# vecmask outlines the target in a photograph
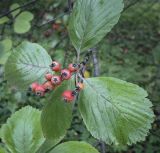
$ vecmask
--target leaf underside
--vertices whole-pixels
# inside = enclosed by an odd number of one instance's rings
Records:
[[[25,107],[13,114],[7,121],[7,123],[2,126],[1,131],[1,137],[6,146],[10,152],[15,153],[35,153],[40,146],[44,141],[44,139],[41,128],[40,121],[40,117],[41,113],[40,111],[29,106],[28,106],[26,107]]]
[[[14,50],[11,55],[8,59],[5,65],[5,76],[7,80],[10,84],[18,87],[22,89],[26,89],[32,82],[36,81],[40,83],[42,83],[44,80],[44,76],[46,72],[50,71],[50,69],[49,65],[50,65],[52,61],[51,58],[45,50],[39,45],[35,43],[24,42]]]
[[[151,110],[152,104],[146,97],[149,95],[143,89],[136,85],[114,78],[106,77],[100,78],[93,78],[85,80],[85,88],[80,95],[79,108],[82,116],[87,128],[95,138],[99,139],[106,142],[108,144],[124,145],[128,144],[129,145],[145,139],[151,127],[151,123],[153,122],[154,115],[152,109]]]

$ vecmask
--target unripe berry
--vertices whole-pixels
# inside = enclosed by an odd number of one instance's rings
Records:
[[[43,86],[45,90],[46,91],[50,91],[54,89],[54,87],[52,83],[50,82],[52,81],[48,81],[44,83]]]
[[[84,84],[79,82],[78,84],[77,82],[76,88],[79,92],[80,91],[84,89]]]
[[[67,69],[63,69],[62,71],[61,69],[61,74],[62,80],[69,80],[71,77],[71,72]]]
[[[45,87],[44,89],[43,85],[38,85],[35,90],[36,95],[41,97],[45,95]]]
[[[51,79],[53,75],[50,73],[46,73],[45,76],[46,80],[51,81]]]
[[[53,71],[57,72],[61,70],[61,64],[55,61],[54,60],[50,66]]]
[[[30,86],[30,90],[33,92],[35,92],[35,89],[40,85],[36,82],[32,83]]]
[[[75,97],[73,94],[73,91],[69,90],[67,90],[63,92],[62,96],[64,100],[64,101],[69,102],[69,103],[73,101]]]
[[[52,77],[51,81],[53,85],[60,85],[62,81],[60,76],[52,76]]]
[[[78,64],[69,64],[68,68],[70,72],[76,72],[79,68]]]

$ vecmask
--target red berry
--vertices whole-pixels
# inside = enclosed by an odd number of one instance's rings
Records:
[[[52,28],[55,30],[59,30],[60,26],[60,24],[56,23],[54,24],[53,24]]]
[[[62,81],[60,76],[52,76],[52,77],[51,81],[53,85],[60,85]]]
[[[52,83],[50,82],[52,81],[48,81],[44,83],[43,86],[46,91],[50,91],[54,89],[54,87]]]
[[[61,69],[61,74],[62,80],[69,80],[70,79],[72,74],[71,73],[68,69],[63,69],[62,71]]]
[[[32,92],[35,92],[36,87],[40,85],[36,82],[35,82],[30,85],[30,90],[31,88]]]
[[[43,85],[38,85],[35,90],[36,95],[41,97],[45,95],[45,87],[44,89]]]
[[[73,91],[69,90],[65,90],[67,91],[64,91],[62,95],[63,99],[67,102],[72,102],[74,100],[75,96],[73,95]]]
[[[50,73],[46,73],[45,76],[46,80],[51,81],[51,79],[53,75]]]
[[[75,72],[79,69],[78,64],[69,64],[68,68],[70,72]]]
[[[57,72],[61,70],[61,64],[55,61],[54,60],[50,66],[53,71]]]
[[[80,83],[77,83],[76,87],[79,91],[84,89],[84,84],[79,82]]]
[[[52,33],[52,31],[50,30],[45,31],[43,34],[45,37],[50,37]]]

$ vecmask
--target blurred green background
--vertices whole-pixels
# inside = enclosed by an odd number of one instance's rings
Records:
[[[155,121],[153,127],[145,141],[129,147],[125,146],[120,148],[115,146],[106,146],[92,137],[86,129],[78,112],[75,107],[72,125],[63,141],[74,140],[83,140],[88,142],[100,150],[101,153],[104,148],[107,153],[160,153],[160,0],[125,0],[125,8],[118,23],[106,37],[96,46],[97,50],[96,57],[98,61],[97,65],[101,76],[113,76],[139,85],[147,90],[150,98],[154,105],[153,108],[156,115]],[[24,11],[28,11],[34,15],[33,21],[29,22],[29,27],[25,25],[16,25],[17,19],[16,21],[17,16],[14,17],[10,14],[6,14],[13,4],[17,3],[21,6],[31,1],[25,0],[0,0],[0,78],[0,124],[2,125],[10,115],[23,106],[30,105],[41,109],[44,104],[44,99],[40,99],[34,96],[28,95],[26,91],[20,91],[15,88],[17,87],[11,87],[7,86],[7,82],[4,78],[4,64],[12,49],[19,45],[22,41],[26,40],[38,43],[44,47],[52,57],[52,58],[62,62],[64,66],[66,66],[75,60],[75,51],[70,42],[67,30],[68,16],[69,18],[67,0],[38,0],[26,6],[21,8],[20,13]],[[91,77],[95,75],[94,72],[95,66],[92,58],[87,66],[86,77]],[[21,33],[15,29],[22,29],[22,32],[25,28],[27,32]],[[5,14],[7,19],[1,16]],[[84,55],[82,52],[81,58],[83,59]],[[56,21],[52,19],[57,18]]]

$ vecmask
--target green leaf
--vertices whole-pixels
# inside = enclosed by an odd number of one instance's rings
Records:
[[[154,114],[151,108],[153,104],[146,98],[148,93],[138,86],[115,78],[107,77],[103,77],[101,78],[90,78],[85,81],[85,88],[80,95],[80,99],[79,108],[82,116],[87,128],[95,138],[105,141],[108,144],[124,145],[128,144],[129,145],[145,139],[151,127],[151,124],[153,121]]]
[[[99,153],[96,149],[89,144],[88,144],[84,142],[81,142],[72,141],[64,143],[63,143],[54,148],[53,150],[48,153]]]
[[[4,148],[0,146],[0,153],[7,153],[7,152]]]
[[[9,21],[9,18],[7,17],[3,17],[1,18],[0,19],[0,25],[5,23]]]
[[[58,139],[50,140],[46,139],[45,141],[40,147],[36,153],[48,153],[48,151],[50,151],[62,138]]]
[[[71,88],[72,83],[67,81],[68,82],[63,82],[63,84],[59,87],[50,95],[48,95],[48,97],[46,100],[47,103],[42,112],[41,121],[43,133],[46,139],[51,140],[61,140],[65,135],[67,130],[70,126],[72,118],[72,104],[65,103],[61,96],[64,91]]]
[[[14,31],[19,34],[21,34],[25,33],[29,31],[31,27],[30,23],[27,21],[16,20],[14,24]]]
[[[17,3],[15,3],[10,6],[10,11],[15,10],[16,11],[14,11],[11,13],[14,18],[20,11],[21,10],[16,8],[18,8],[21,6]],[[14,9],[17,9],[18,10],[16,10]]]
[[[21,34],[25,33],[29,31],[31,27],[31,21],[32,21],[34,17],[33,14],[27,11],[23,12],[16,18],[14,25],[14,31],[19,34]]]
[[[69,23],[69,34],[72,42],[74,46],[78,52],[89,49],[90,48],[97,44],[113,27],[118,21],[120,16],[120,14],[123,9],[124,5],[122,0],[78,0],[75,2],[75,6],[72,13]]]
[[[11,50],[12,46],[12,40],[8,38],[4,39],[4,40],[0,42],[0,46],[1,44],[3,46],[3,50],[7,52],[7,51]]]
[[[159,44],[153,49],[152,53],[153,52],[154,61],[156,64],[160,64],[160,44]]]
[[[41,113],[40,111],[29,106],[28,106],[26,107],[25,107],[13,114],[7,121],[7,123],[2,126],[1,131],[1,136],[2,140],[6,145],[6,146],[10,152],[15,153],[35,153],[39,147],[44,141],[44,139],[41,128],[40,121],[40,117]]]
[[[50,69],[49,65],[50,65],[52,61],[51,58],[45,50],[44,48],[43,48],[39,45],[35,43],[25,42],[24,41],[21,45],[16,48],[8,59],[5,65],[5,76],[9,83],[23,89],[26,89],[32,82],[37,81],[40,83],[44,82],[44,76],[46,72],[50,71]]]
[[[31,21],[32,21],[34,17],[32,13],[28,11],[25,11],[21,13],[17,18],[17,20]]]
[[[11,40],[8,38],[0,42],[0,64],[5,64],[5,62],[6,62],[8,58],[11,53],[10,51],[12,47],[12,40]]]

